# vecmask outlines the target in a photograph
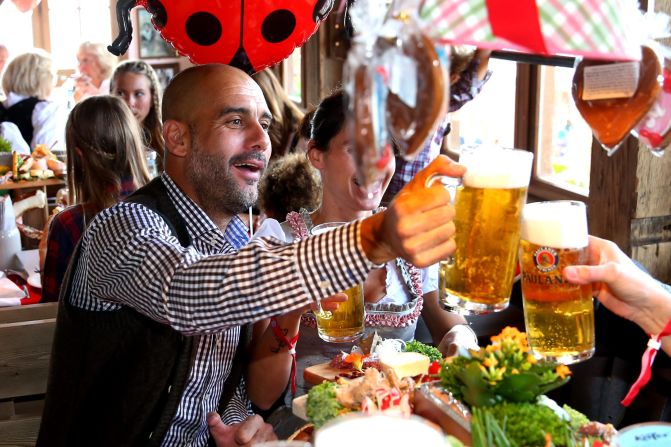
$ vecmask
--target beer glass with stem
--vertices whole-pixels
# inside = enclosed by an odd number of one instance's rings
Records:
[[[454,188],[453,198],[456,214],[454,219],[456,251],[449,259],[440,262],[439,289],[441,303],[444,308],[463,314],[485,314],[502,310],[508,307],[517,263],[517,254],[519,242],[521,212],[525,202],[530,178],[533,154],[529,151],[491,146],[476,146],[463,149],[459,162],[468,169],[462,179],[455,184],[455,179],[439,175],[432,176],[426,181],[429,186],[435,179],[439,179],[449,188]]]
[[[590,358],[594,352],[594,319],[592,289],[591,285],[575,285],[563,280],[562,271],[565,266],[586,264],[588,260],[588,235],[585,203],[577,201],[550,201],[533,203],[524,206],[521,239],[519,254],[522,274],[521,278],[525,321],[530,347],[533,354],[568,364],[577,362]]]
[[[364,331],[364,325],[365,313],[364,308],[363,285],[360,283],[342,292],[347,295],[347,301],[339,304],[336,310],[328,312],[322,310],[320,304],[315,314],[318,334],[320,338],[328,342],[351,342],[356,340],[361,337]],[[314,226],[311,231],[312,235],[322,234],[340,226],[346,224],[343,222],[330,222]]]

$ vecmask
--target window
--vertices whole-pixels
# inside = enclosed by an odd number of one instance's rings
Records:
[[[515,114],[516,80],[517,72],[516,63],[499,59],[491,59],[488,67],[495,73],[484,86],[482,91],[470,102],[466,104],[459,110],[450,115],[451,130],[448,136],[448,147],[450,151],[457,152],[460,145],[495,144],[507,147],[514,147],[515,137]]]
[[[536,175],[538,179],[559,187],[585,196],[589,195],[589,182],[591,159],[592,131],[579,114],[572,97],[571,88],[574,69],[564,67],[542,66],[540,70],[540,80],[538,126],[536,146]]]
[[[302,47],[297,47],[289,57],[282,62],[282,73],[283,86],[292,100],[300,105],[303,103],[302,98]]]
[[[50,48],[54,60],[54,64],[57,69],[67,69],[76,68],[77,64],[76,55],[79,45],[85,41],[111,43],[112,39],[110,12],[110,0],[57,0],[48,3],[48,15],[50,34]]]
[[[34,47],[33,41],[32,12],[20,13],[11,1],[6,1],[0,4],[0,42],[7,47],[11,58],[12,57],[27,51]]]

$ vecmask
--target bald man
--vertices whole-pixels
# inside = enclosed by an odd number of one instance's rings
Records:
[[[163,134],[166,144],[165,172],[126,201],[98,214],[88,227],[74,255],[63,285],[46,400],[38,445],[206,445],[211,433],[218,446],[246,445],[275,437],[271,428],[257,416],[253,417],[240,368],[246,339],[241,325],[301,308],[362,281],[371,268],[400,256],[421,268],[447,256],[454,250],[452,215],[448,192],[440,186],[424,188],[425,177],[435,172],[453,176],[463,175],[463,168],[440,157],[399,195],[386,211],[290,246],[273,239],[248,242],[245,226],[237,215],[256,201],[258,184],[270,156],[269,128],[272,120],[260,88],[246,73],[222,64],[189,68],[175,77],[165,92],[163,104]]]

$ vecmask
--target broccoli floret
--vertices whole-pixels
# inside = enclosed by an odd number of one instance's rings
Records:
[[[578,411],[565,404],[564,403],[563,408],[568,414],[570,419],[569,423],[571,428],[574,433],[581,427],[591,421],[585,415]]]
[[[314,424],[315,428],[320,428],[323,424],[341,414],[344,407],[337,402],[336,398],[335,383],[331,382],[324,382],[311,388],[308,394],[306,412],[309,420]]]
[[[493,415],[513,445],[524,446],[544,446],[546,433],[551,434],[554,445],[559,446],[573,445],[572,433],[568,423],[557,416],[550,408],[532,403],[503,403],[487,408],[488,412]]]
[[[426,356],[429,357],[430,361],[440,361],[443,357],[441,353],[437,348],[420,342],[415,340],[406,343],[405,352],[417,352]]]

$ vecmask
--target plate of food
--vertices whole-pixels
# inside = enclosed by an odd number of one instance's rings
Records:
[[[528,446],[533,447],[558,446],[604,447],[616,445],[617,433],[612,425],[589,421],[586,416],[566,405],[560,406],[544,394],[562,385],[569,380],[571,372],[567,366],[544,359],[537,359],[530,354],[526,334],[512,328],[505,328],[502,333],[492,338],[492,344],[479,351],[470,351],[444,361],[441,366],[439,381],[423,385],[415,397],[417,413],[433,420],[449,433],[457,433],[458,440],[452,445],[471,445],[475,447],[488,447],[493,443],[498,446]]]

